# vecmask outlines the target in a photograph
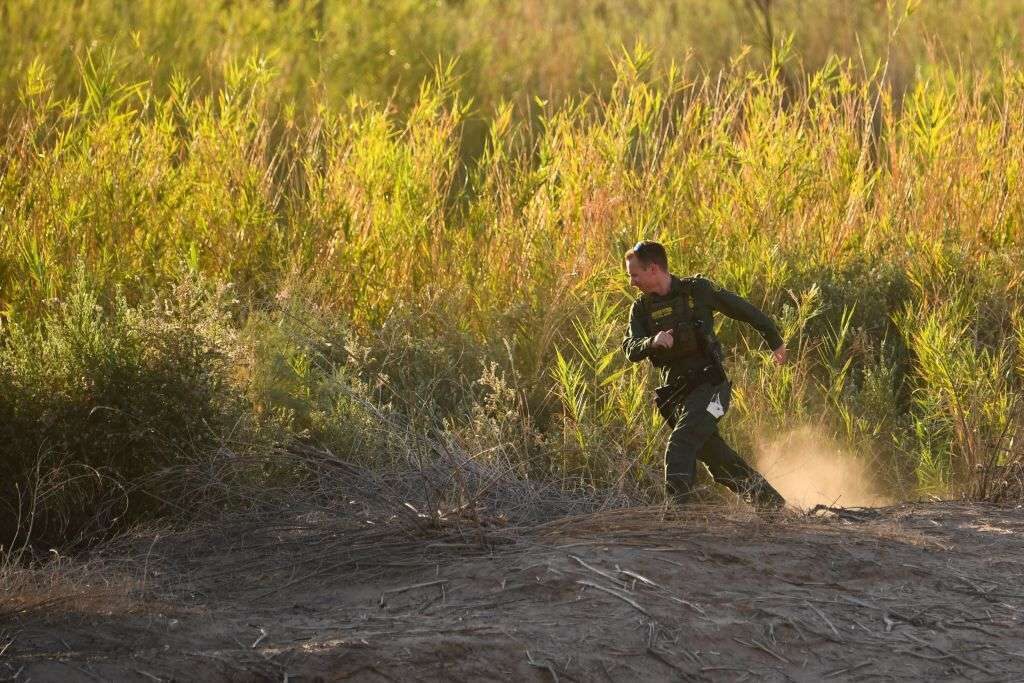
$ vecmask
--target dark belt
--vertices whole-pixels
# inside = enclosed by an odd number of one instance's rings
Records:
[[[727,379],[715,365],[708,365],[703,368],[689,371],[682,380],[672,384],[663,385],[655,389],[655,401],[660,414],[667,420],[672,421],[676,405],[703,383],[719,384]]]

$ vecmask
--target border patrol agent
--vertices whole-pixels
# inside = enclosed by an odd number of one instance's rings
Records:
[[[713,313],[718,312],[751,325],[759,331],[773,352],[774,361],[780,365],[786,361],[786,348],[777,328],[770,318],[746,300],[699,275],[681,279],[669,273],[666,251],[660,243],[645,240],[638,243],[624,255],[630,284],[643,292],[630,309],[629,329],[621,345],[631,363],[648,359],[662,374],[663,384],[654,391],[659,411],[672,428],[665,453],[665,476],[668,493],[679,502],[685,502],[693,488],[697,458],[704,462],[716,480],[763,509],[775,510],[784,506],[785,500],[763,477],[749,466],[719,435],[718,422],[729,406],[731,385],[724,371],[721,348],[714,332]]]

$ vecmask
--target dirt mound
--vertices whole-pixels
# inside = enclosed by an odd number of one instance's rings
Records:
[[[683,511],[654,508],[616,510],[512,529],[495,520],[422,521],[420,527],[385,519],[300,518],[256,528],[243,525],[136,539],[93,558],[71,592],[60,593],[56,585],[0,603],[0,676],[22,680],[472,680],[867,680],[883,678],[1021,680],[1024,676],[1024,509],[936,503],[760,519],[747,511],[722,508]]]

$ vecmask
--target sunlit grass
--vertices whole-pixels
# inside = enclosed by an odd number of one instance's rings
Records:
[[[779,319],[791,349],[792,363],[775,368],[752,331],[725,320],[720,328],[736,385],[729,437],[748,449],[765,435],[810,424],[865,460],[894,495],[992,495],[977,478],[1016,459],[1024,327],[1020,297],[1024,164],[1024,76],[1012,58],[964,69],[933,63],[906,93],[894,89],[890,68],[831,58],[809,72],[780,52],[765,65],[750,55],[708,75],[666,65],[665,57],[642,46],[603,62],[613,77],[593,90],[533,102],[532,118],[523,116],[452,61],[433,61],[427,79],[395,101],[312,86],[296,100],[295,54],[189,63],[190,49],[173,42],[164,59],[181,59],[174,76],[142,80],[139,65],[105,43],[83,53],[72,74],[44,51],[18,71],[0,158],[0,305],[5,317],[0,416],[19,452],[5,460],[7,482],[28,476],[41,454],[131,477],[148,460],[119,460],[110,441],[142,424],[189,425],[188,442],[156,447],[145,430],[130,432],[156,468],[228,440],[250,450],[307,439],[372,464],[393,462],[413,447],[390,421],[443,432],[480,458],[500,458],[521,476],[551,478],[563,485],[657,498],[662,434],[647,395],[644,368],[627,366],[618,349],[629,299],[620,254],[641,236],[664,240],[678,273],[705,272]],[[218,308],[199,295],[171,307],[167,294],[184,284],[217,292]],[[165,374],[177,366],[193,374],[147,385],[146,367]],[[127,413],[116,397],[145,389],[153,394]],[[166,337],[176,324],[194,336],[177,352]],[[483,125],[482,148],[469,153],[466,128]],[[97,420],[115,413],[127,421],[115,435]],[[54,441],[52,420],[60,418],[69,437]],[[495,96],[492,114],[480,109],[479,96]]]

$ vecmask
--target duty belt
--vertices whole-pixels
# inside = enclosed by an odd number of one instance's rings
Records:
[[[696,369],[687,373],[683,381],[658,387],[655,390],[655,398],[658,409],[667,420],[674,412],[675,404],[687,396],[700,385],[705,383],[718,384],[725,381],[726,377],[714,364],[710,364],[700,369]]]
[[[675,387],[682,396],[687,395],[703,383],[719,384],[727,379],[722,373],[714,364],[710,364],[702,368],[689,371],[682,382],[670,386]]]

